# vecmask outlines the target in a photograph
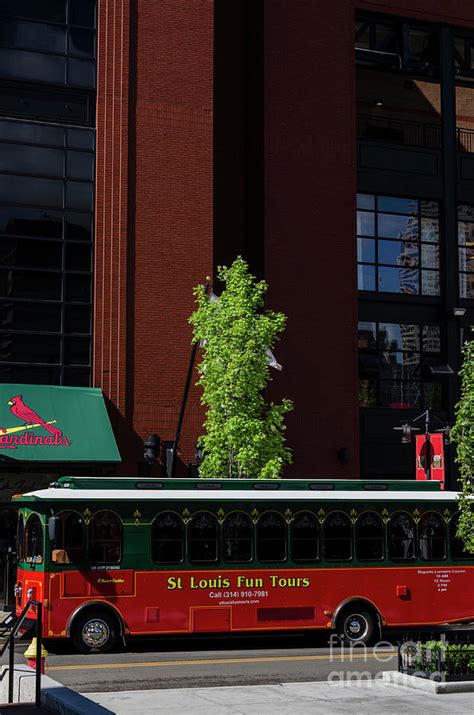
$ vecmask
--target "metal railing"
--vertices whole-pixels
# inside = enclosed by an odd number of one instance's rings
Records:
[[[394,119],[386,117],[379,117],[372,115],[365,115],[357,114],[357,138],[364,140],[393,143],[432,149],[440,150],[442,143],[442,134],[441,125],[424,123],[401,119]],[[456,128],[457,151],[464,153],[474,153],[474,130],[462,128]]]
[[[432,679],[436,681],[447,680],[474,680],[474,630],[460,630],[441,634],[438,632],[431,633],[407,634],[403,640],[398,643],[398,672]]]
[[[0,651],[0,658],[8,648],[9,649],[8,668],[8,704],[13,703],[14,680],[14,657],[15,653],[14,646],[15,640],[26,619],[28,613],[32,608],[36,608],[36,620],[35,624],[36,646],[35,688],[35,707],[41,707],[41,663],[42,641],[42,604],[35,600],[29,600],[25,606],[8,636]]]
[[[458,152],[469,153],[474,153],[474,130],[456,128],[457,144]]]

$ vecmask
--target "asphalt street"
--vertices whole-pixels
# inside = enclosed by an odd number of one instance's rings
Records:
[[[67,643],[46,643],[49,653],[45,674],[79,692],[93,692],[203,687],[230,685],[253,685],[291,682],[324,681],[340,682],[359,677],[369,678],[384,670],[396,669],[397,661],[395,648],[387,644],[372,648],[358,648],[352,651],[338,647],[328,648],[327,638],[292,635],[245,637],[233,634],[228,636],[172,638],[168,637],[158,640],[131,640],[122,652],[99,655],[84,655],[75,653]],[[24,662],[22,654],[27,645],[19,642],[16,649],[18,662]]]

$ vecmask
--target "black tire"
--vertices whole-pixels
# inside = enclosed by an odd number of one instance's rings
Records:
[[[369,644],[374,635],[376,627],[376,617],[372,612],[365,609],[356,606],[346,609],[338,616],[336,629],[339,636],[346,643],[354,643]]]
[[[109,612],[105,610],[87,610],[84,614],[80,614],[73,623],[72,627],[71,638],[74,645],[80,652],[88,654],[91,653],[106,653],[111,651],[117,643],[118,635],[118,626],[117,619]]]

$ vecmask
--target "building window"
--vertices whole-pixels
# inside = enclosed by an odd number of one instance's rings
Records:
[[[431,376],[431,367],[440,363],[441,346],[440,326],[374,322],[359,322],[358,346],[359,350],[359,407],[374,408],[379,407],[396,409],[429,407],[440,410],[443,406],[443,377],[435,381]]]
[[[362,291],[411,295],[440,296],[439,252],[439,204],[434,201],[366,194],[357,194],[358,289]]]
[[[0,382],[89,386],[91,371],[91,326],[95,136],[94,128],[96,41],[96,0],[49,0],[45,2],[3,0],[0,8]]]
[[[358,13],[355,26],[355,43],[356,59],[358,63],[365,65],[379,66],[387,70],[402,72],[410,71],[419,75],[437,76],[439,64],[439,44],[437,31],[431,28],[413,24],[408,24],[404,21],[390,17],[386,17],[382,19]]]
[[[83,0],[79,3],[75,0],[48,0],[48,2],[16,2],[12,0],[3,0],[0,9],[0,77],[15,80],[91,88],[95,86],[95,0]]]
[[[27,382],[86,386],[90,384],[91,350],[92,235],[93,201],[94,130],[70,128],[0,119],[0,382]]]
[[[460,298],[474,299],[474,206],[466,205],[459,205],[458,210],[458,242],[459,264],[459,282]]]

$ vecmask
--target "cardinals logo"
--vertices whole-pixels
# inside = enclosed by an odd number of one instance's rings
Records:
[[[24,425],[7,428],[0,427],[0,449],[8,448],[15,449],[19,446],[70,446],[70,442],[60,429],[56,425],[56,419],[46,421],[36,412],[24,402],[22,395],[11,397],[8,403],[12,415],[21,421]],[[39,428],[43,429],[48,435],[36,434],[33,430]]]

